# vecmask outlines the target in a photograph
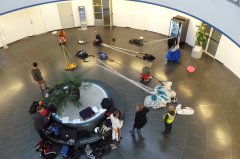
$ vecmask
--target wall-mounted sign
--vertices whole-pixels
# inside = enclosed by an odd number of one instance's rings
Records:
[[[84,6],[80,6],[78,7],[80,16],[80,22],[86,22],[86,18],[85,7]]]

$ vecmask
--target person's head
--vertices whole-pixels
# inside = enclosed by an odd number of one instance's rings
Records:
[[[97,34],[99,33],[95,30],[94,33]]]
[[[118,118],[120,114],[119,111],[114,111],[113,114],[114,117],[117,118]]]
[[[138,111],[142,111],[144,107],[144,105],[142,104],[138,104],[136,107],[137,112]]]
[[[152,64],[151,62],[147,62],[146,66],[149,68],[153,65]]]
[[[39,106],[43,106],[43,101],[41,99],[38,103]]]
[[[37,67],[38,65],[35,61],[33,64],[33,67]]]
[[[174,111],[174,107],[175,106],[171,105],[168,107],[168,110],[169,112]]]

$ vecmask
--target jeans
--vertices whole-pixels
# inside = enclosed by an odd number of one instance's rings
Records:
[[[169,124],[165,122],[165,127],[164,134],[169,134],[171,131],[172,127],[172,123]]]
[[[137,130],[137,134],[140,135],[141,135],[141,128],[137,128],[133,127],[132,130],[132,135],[135,135],[135,128]]]

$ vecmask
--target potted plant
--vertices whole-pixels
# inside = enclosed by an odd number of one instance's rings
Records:
[[[209,33],[206,32],[206,24],[202,23],[200,26],[196,26],[198,27],[198,29],[195,36],[196,38],[195,45],[192,51],[192,57],[197,59],[201,58],[203,50],[203,46],[205,46],[207,42],[209,34]]]
[[[48,91],[50,92],[44,99],[44,103],[46,103],[46,105],[50,105],[52,104],[56,106],[58,115],[61,115],[64,107],[67,107],[69,103],[72,103],[74,106],[79,107],[81,106],[80,97],[80,87],[81,89],[85,89],[89,88],[90,84],[91,83],[83,82],[82,77],[80,74],[75,73],[71,73],[67,74],[68,73],[63,73],[61,74],[62,78],[54,83],[53,87]]]

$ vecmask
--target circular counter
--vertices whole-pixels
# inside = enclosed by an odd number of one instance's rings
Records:
[[[100,86],[100,85],[93,82],[89,82],[92,84],[86,89],[83,89],[83,87],[80,88],[80,99],[79,99],[82,105],[79,107],[77,107],[72,104],[68,104],[67,107],[64,107],[61,115],[60,115],[53,113],[52,115],[55,120],[65,125],[82,130],[82,129],[87,130],[92,130],[96,125],[97,124],[104,119],[104,115],[106,111],[106,109],[101,108],[101,103],[104,98],[110,98],[110,97],[105,89]],[[85,119],[84,119],[80,116],[80,112],[85,110],[89,108],[92,109],[95,114],[89,118]]]

